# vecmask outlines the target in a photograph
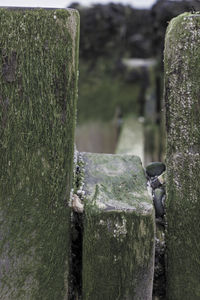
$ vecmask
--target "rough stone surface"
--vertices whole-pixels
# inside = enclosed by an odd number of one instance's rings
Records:
[[[148,194],[146,186],[146,180],[140,159],[137,156],[82,153],[83,158],[85,165],[85,188],[86,194],[83,243],[83,299],[97,299],[138,299],[136,300],[152,299],[152,289],[154,257],[154,242],[155,220],[152,200]]]
[[[200,175],[200,97],[200,87],[199,83],[200,71],[200,66],[199,62],[200,58],[200,14],[185,13],[176,18],[171,21],[167,30],[165,45],[165,94],[167,138],[167,200],[166,204],[168,228],[167,231],[167,257],[168,299],[200,299],[200,284],[199,277],[200,263],[199,259],[200,239],[200,220],[199,216],[200,206],[200,187],[199,183]]]
[[[6,300],[67,299],[68,280],[69,230],[69,222],[70,216],[67,204],[71,187],[72,173],[77,87],[77,75],[78,33],[79,16],[75,10],[15,9],[0,9],[0,29],[1,45],[0,52],[1,56],[0,65],[1,74],[0,85],[0,122],[1,126],[0,151],[0,224],[0,298]]]

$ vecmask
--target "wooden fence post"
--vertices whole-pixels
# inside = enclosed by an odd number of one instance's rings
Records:
[[[0,177],[0,298],[6,300],[49,299],[67,299],[70,242],[69,235],[69,225],[70,217],[68,202],[72,179],[74,135],[77,89],[77,68],[78,46],[79,16],[75,10],[56,9],[0,9],[0,52],[1,56],[0,65],[1,74],[0,85],[0,164],[1,168]]]
[[[200,240],[200,219],[199,215],[200,211],[200,62],[200,14],[185,13],[171,20],[167,30],[165,45],[165,94],[166,116],[167,140],[167,218],[168,225],[167,230],[167,285],[168,299],[174,300],[185,299],[200,299],[200,262],[199,258]]]

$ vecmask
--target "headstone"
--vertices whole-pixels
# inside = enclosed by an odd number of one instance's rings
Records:
[[[6,9],[0,8],[0,17],[1,56],[0,65],[1,72],[0,87],[0,116],[1,128],[0,151],[0,163],[1,167],[0,180],[0,298],[6,300],[49,299],[68,299],[69,244],[69,227],[70,216],[68,203],[72,180],[74,135],[77,89],[77,68],[78,46],[79,16],[75,10],[56,9]]]
[[[200,220],[199,216],[200,208],[200,143],[200,87],[199,82],[200,70],[200,66],[199,62],[200,58],[200,14],[190,13],[185,13],[171,20],[167,30],[165,45],[165,94],[166,116],[167,142],[167,208],[167,220],[168,224],[167,233],[167,275],[168,283],[167,287],[168,295],[168,299],[200,299],[200,262],[199,258],[200,240]]]
[[[138,299],[136,300],[152,299],[153,272],[154,264],[154,243],[155,219],[152,200],[147,192],[145,175],[139,158],[131,155],[119,155],[82,153],[83,160],[85,165],[85,214],[83,224],[84,229],[83,238],[83,270],[82,274],[83,282],[83,300],[104,299]]]

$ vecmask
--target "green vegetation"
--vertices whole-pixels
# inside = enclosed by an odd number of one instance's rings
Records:
[[[96,299],[136,299],[140,300],[147,299],[151,300],[152,294],[153,266],[154,244],[154,213],[152,201],[149,196],[146,189],[146,181],[143,169],[139,157],[128,155],[120,155],[98,154],[84,153],[83,158],[85,165],[85,191],[87,192],[85,202],[85,209],[83,241],[83,300]]]
[[[1,24],[0,29],[1,42],[0,52],[1,56],[0,67],[1,71],[0,90],[0,120],[1,126],[0,149],[0,162],[1,166],[0,179],[1,240],[0,246],[1,268],[1,281],[0,298],[25,300],[30,299],[54,300],[66,297],[68,285],[69,217],[69,210],[67,206],[72,180],[75,117],[76,113],[77,80],[78,34],[79,17],[77,12],[73,10],[18,9],[14,10],[0,9]]]
[[[199,149],[200,141],[200,132],[199,123],[200,117],[199,94],[199,87],[200,67],[199,63],[200,55],[200,47],[199,49],[200,37],[199,33],[200,27],[200,19],[199,14],[185,13],[172,20],[169,25],[167,32],[165,44],[165,97],[167,112],[167,216],[168,228],[167,232],[168,280],[168,299],[200,299],[200,293],[199,270],[200,269],[199,254],[200,243],[199,228],[199,214],[200,204],[199,200],[200,190],[199,182],[200,166],[200,153]]]
[[[153,224],[152,219],[147,216],[138,216],[133,212],[112,211],[108,212],[100,212],[92,216],[85,221],[84,239],[83,272],[83,300],[101,299],[104,298],[105,300],[114,299],[136,299],[140,300],[147,299],[151,299],[151,294],[152,274],[151,269],[153,253]],[[144,280],[144,274],[147,279],[147,281]]]

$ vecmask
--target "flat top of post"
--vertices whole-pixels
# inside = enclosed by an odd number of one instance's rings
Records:
[[[85,162],[85,182],[86,200],[93,205],[96,205],[100,210],[109,211],[135,211],[140,214],[151,214],[153,209],[153,203],[147,191],[145,174],[139,157],[131,155],[121,155],[86,153],[82,153],[84,164]]]
[[[194,12],[196,13],[185,13],[189,15],[186,15],[186,17],[200,17],[200,13],[198,12]]]
[[[173,18],[172,19],[169,24],[172,24],[176,21],[181,19],[186,20],[188,17],[188,19],[195,18],[199,18],[200,16],[200,12],[193,12],[195,13],[191,12],[187,12],[183,13]]]

